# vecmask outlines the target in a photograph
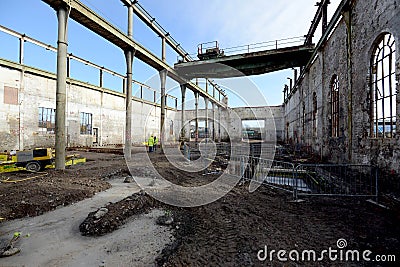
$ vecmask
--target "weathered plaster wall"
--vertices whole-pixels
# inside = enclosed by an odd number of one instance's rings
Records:
[[[285,101],[285,137],[289,142],[298,143],[309,146],[318,154],[333,162],[344,162],[376,164],[383,168],[399,172],[400,152],[399,133],[394,138],[371,138],[370,132],[371,115],[369,109],[370,75],[369,70],[373,47],[381,34],[389,32],[395,37],[396,45],[396,62],[397,92],[399,91],[400,59],[399,47],[400,39],[400,0],[382,0],[367,1],[355,0],[346,15],[346,11],[334,31],[318,53],[317,57],[303,77],[297,84],[294,94]],[[333,75],[338,75],[340,93],[339,98],[339,122],[340,126],[339,137],[331,137],[331,130],[332,118],[330,101],[331,97],[330,88]],[[317,95],[316,133],[313,118],[313,93]],[[397,129],[399,129],[400,113],[400,97],[397,93]]]
[[[54,74],[48,73],[22,72],[11,67],[2,65],[0,69],[0,123],[0,150],[25,149],[35,147],[54,147],[55,137],[54,133],[48,133],[39,128],[39,107],[51,108],[55,109],[56,82]],[[66,128],[68,146],[93,146],[94,139],[92,135],[80,135],[80,113],[84,112],[93,114],[92,128],[98,128],[98,145],[119,145],[124,143],[125,121],[125,98],[124,94],[76,81],[67,84]],[[135,98],[133,102],[132,131],[132,139],[134,144],[140,144],[146,140],[151,133],[159,136],[160,110],[159,106]],[[4,100],[4,87],[16,88],[18,95],[17,104],[7,104]],[[168,126],[175,120],[176,111],[168,109],[166,113],[166,119]],[[166,130],[166,142],[176,140],[177,130]],[[177,123],[172,123],[172,127],[176,127]]]

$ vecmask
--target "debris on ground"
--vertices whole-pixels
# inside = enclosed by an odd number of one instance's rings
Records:
[[[20,252],[21,251],[19,248],[15,247],[15,243],[22,237],[28,237],[31,235],[29,234],[24,235],[26,236],[22,236],[22,233],[20,232],[15,232],[13,235],[13,236],[6,246],[0,249],[0,257],[7,257],[12,256]]]
[[[102,207],[95,211],[90,213],[84,221],[80,224],[79,229],[83,236],[100,236],[106,234],[115,230],[125,223],[127,219],[134,215],[148,211],[152,208],[156,207],[159,203],[154,199],[143,191],[130,196],[116,203],[109,203],[106,207]]]
[[[156,221],[157,224],[160,225],[167,226],[171,225],[174,221],[171,211],[167,210],[164,215],[158,217]]]

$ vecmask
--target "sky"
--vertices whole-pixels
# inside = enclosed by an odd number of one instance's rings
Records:
[[[240,0],[139,0],[139,2],[174,39],[190,54],[196,53],[198,44],[211,41],[218,41],[221,48],[225,48],[301,36],[306,34],[317,9],[315,0],[250,0],[246,1]],[[0,25],[7,27],[53,46],[57,45],[57,19],[55,10],[40,0],[0,0]],[[126,71],[125,60],[122,50],[70,19],[68,23],[68,52],[124,75]],[[235,88],[237,94],[228,92],[230,106],[260,105],[264,102],[269,105],[280,105],[283,101],[283,87],[289,82],[288,77],[293,77],[293,69],[246,78],[261,92],[265,99],[259,103],[246,101],[246,88]],[[83,3],[123,31],[127,31],[127,10],[119,0],[82,0]],[[25,47],[25,64],[44,69],[52,72],[56,72],[56,55],[52,52],[26,42]],[[161,39],[138,19],[134,17],[134,40],[143,45],[157,56],[161,55]],[[147,84],[159,90],[159,79],[156,71],[136,58],[133,69],[134,80]],[[71,76],[80,80],[98,85],[99,74],[97,70],[78,62],[71,61]],[[18,62],[18,39],[0,32],[0,57]],[[117,77],[106,74],[104,78],[104,86],[117,91],[122,91],[122,81]],[[168,93],[180,97],[180,89],[176,82],[169,80],[167,84]],[[172,66],[177,60],[177,55],[168,47],[167,52],[167,62]],[[332,0],[327,13],[330,18],[341,0]],[[317,43],[321,32],[319,28],[313,41]],[[145,98],[152,99],[152,93],[145,90]],[[187,100],[193,99],[193,93],[187,92]],[[133,86],[134,94],[138,95],[138,86]],[[200,100],[200,108],[205,105]],[[241,100],[238,94],[245,97]]]

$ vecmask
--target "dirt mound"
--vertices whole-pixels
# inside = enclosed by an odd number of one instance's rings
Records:
[[[87,236],[100,236],[106,234],[115,230],[125,222],[131,216],[145,212],[160,204],[153,198],[142,191],[143,192],[136,193],[118,202],[114,203],[110,203],[104,207],[100,208],[96,211],[89,213],[88,217],[80,224],[79,228],[82,235]]]

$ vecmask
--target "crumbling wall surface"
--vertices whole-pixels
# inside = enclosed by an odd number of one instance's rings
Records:
[[[321,122],[322,152],[322,156],[333,162],[348,162],[349,148],[348,105],[349,101],[348,86],[348,65],[349,65],[347,49],[347,28],[343,19],[338,25],[334,32],[327,42],[324,49],[321,53],[323,62],[322,85],[322,108],[320,116]],[[335,77],[337,79],[339,91],[339,122],[338,120],[339,128],[338,136],[333,136],[332,131],[332,127],[334,126],[332,110],[332,99],[333,101],[332,89]]]
[[[19,120],[20,116],[20,105],[19,105],[21,96],[19,93],[19,89],[21,85],[19,71],[6,68],[3,68],[0,72],[0,151],[18,149],[20,144],[20,124]],[[10,97],[8,94],[13,91],[17,92],[16,96]]]
[[[56,109],[56,82],[54,74],[30,71],[24,73],[5,64],[0,66],[0,124],[0,151],[9,150],[19,150],[37,147],[53,147],[55,142],[55,131],[39,126],[39,108]],[[66,115],[66,139],[68,146],[119,145],[124,144],[125,126],[125,95],[120,93],[77,81],[67,82],[66,92],[67,96]],[[132,143],[137,144],[142,144],[150,133],[159,134],[159,124],[160,110],[159,106],[135,99],[133,103],[132,128]],[[81,113],[92,114],[92,133],[81,133]],[[167,110],[167,117],[168,125],[167,140],[173,140],[176,133],[173,129],[174,122],[176,118],[174,110]],[[97,138],[93,133],[97,130]]]
[[[372,119],[370,112],[369,98],[370,86],[370,65],[371,59],[376,42],[380,35],[384,33],[390,33],[394,36],[396,44],[396,72],[397,92],[400,90],[399,84],[400,66],[400,0],[384,1],[361,1],[357,1],[352,10],[352,74],[353,102],[353,125],[352,162],[370,163],[377,165],[386,171],[391,172],[399,172],[400,167],[400,135],[398,130],[395,138],[371,138],[370,131],[370,127]],[[400,106],[400,95],[397,93],[397,128],[399,130]]]
[[[350,9],[343,13],[339,22],[327,41],[318,52],[318,56],[301,78],[297,84],[295,92],[285,102],[286,139],[309,146],[317,153],[332,162],[375,164],[387,170],[398,171],[400,160],[400,135],[396,134],[395,138],[371,138],[371,123],[370,100],[371,84],[370,67],[372,54],[378,38],[385,33],[391,33],[395,37],[396,45],[396,68],[397,92],[399,91],[400,57],[400,0],[386,1],[367,1],[357,0],[352,2]],[[337,75],[339,83],[339,137],[333,137],[331,130],[332,125],[331,102],[331,85],[333,75]],[[315,91],[317,95],[317,129],[316,134],[312,115],[313,109],[313,99],[312,95]],[[397,129],[399,129],[400,107],[400,97],[397,93]]]

